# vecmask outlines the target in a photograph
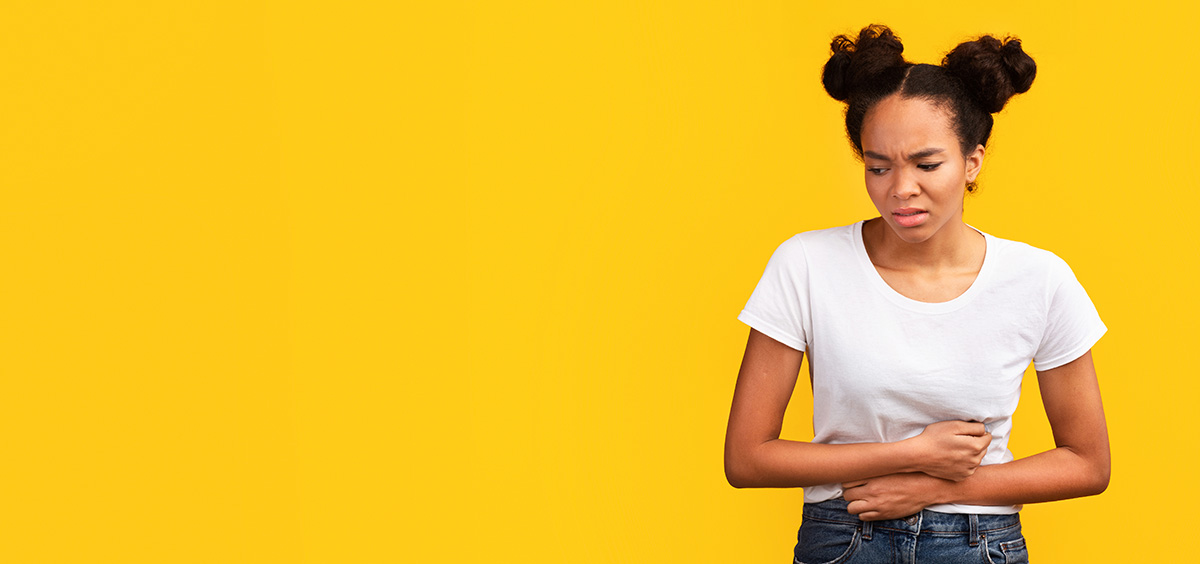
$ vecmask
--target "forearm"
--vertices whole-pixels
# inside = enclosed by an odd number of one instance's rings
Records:
[[[909,440],[892,443],[822,444],[779,439],[771,439],[739,452],[726,454],[726,473],[730,483],[736,487],[802,487],[855,480],[892,473],[917,471],[915,464],[918,454]]]
[[[1058,500],[1099,494],[1107,488],[1110,474],[1110,453],[1107,431],[1097,379],[1089,352],[1074,361],[1049,371],[1039,371],[1038,375],[1042,396],[1057,448],[1009,463],[980,467],[974,475],[962,482],[945,485],[942,494],[947,502],[990,505],[994,504],[1011,505]]]
[[[921,472],[894,474],[843,484],[845,499],[849,501],[848,511],[864,520],[894,519],[913,514],[930,505],[948,503],[978,505],[1015,505],[1064,499],[1099,494],[1108,484],[1108,458],[1106,449],[1085,452],[1071,447],[1061,447],[1034,456],[1003,464],[981,466],[969,477],[958,482],[933,477]]]
[[[971,477],[959,482],[941,480],[934,502],[982,505],[1015,505],[1059,500],[1099,494],[1107,488],[1110,472],[1107,453],[1090,453],[1067,447],[1061,447],[1004,464],[981,466]]]

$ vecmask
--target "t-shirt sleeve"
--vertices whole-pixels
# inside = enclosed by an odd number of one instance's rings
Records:
[[[1035,369],[1041,371],[1058,367],[1084,356],[1107,330],[1090,298],[1066,263],[1061,263],[1059,270],[1059,280],[1049,302],[1044,333],[1034,358]]]
[[[806,322],[808,318],[808,281],[807,262],[803,245],[798,235],[780,244],[769,260],[762,276],[738,319],[758,331],[794,349],[805,352],[807,345]]]

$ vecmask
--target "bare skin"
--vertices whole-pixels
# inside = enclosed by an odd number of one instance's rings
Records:
[[[841,482],[852,513],[867,521],[905,517],[933,504],[1015,505],[1098,494],[1107,488],[1111,468],[1108,438],[1097,378],[1090,352],[1065,365],[1037,373],[1045,407],[1057,448],[1005,464],[978,466],[991,439],[980,423],[932,422],[919,436],[899,442],[831,445],[779,439],[783,417],[798,378],[804,354],[751,329],[735,390],[725,442],[726,477],[734,487],[798,487]],[[928,102],[892,97],[878,103],[865,117],[862,135],[867,191],[881,216],[863,225],[863,243],[880,276],[899,293],[922,302],[945,302],[963,293],[973,283],[983,263],[986,245],[983,236],[962,221],[964,185],[980,174],[984,153],[983,145],[964,155],[945,112]]]

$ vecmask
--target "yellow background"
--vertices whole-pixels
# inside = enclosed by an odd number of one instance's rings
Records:
[[[956,43],[978,33],[1018,34],[1040,66],[1035,86],[998,116],[978,195],[969,199],[966,220],[987,232],[1052,250],[1071,263],[1111,330],[1094,350],[1109,419],[1115,468],[1109,491],[1097,497],[1027,507],[1022,514],[1034,557],[1043,562],[1169,561],[1197,501],[1193,350],[1197,341],[1196,139],[1194,3],[1009,2],[992,4],[595,2],[443,4],[436,11],[366,2],[43,3],[0,6],[0,455],[0,562],[780,562],[790,557],[803,494],[798,489],[735,490],[723,480],[721,453],[728,407],[747,329],[735,319],[776,245],[798,231],[850,223],[874,214],[841,126],[841,108],[819,86],[830,38],[876,21],[892,26],[904,40],[910,60],[933,62]],[[1028,381],[1011,446],[1022,457],[1053,446],[1032,380]],[[788,414],[785,438],[810,437],[809,393],[802,383]]]

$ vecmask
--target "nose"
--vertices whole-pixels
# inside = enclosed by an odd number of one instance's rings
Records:
[[[898,199],[903,201],[918,195],[921,191],[919,183],[914,173],[908,170],[907,167],[900,167],[895,176],[895,183],[893,187],[893,196]]]

